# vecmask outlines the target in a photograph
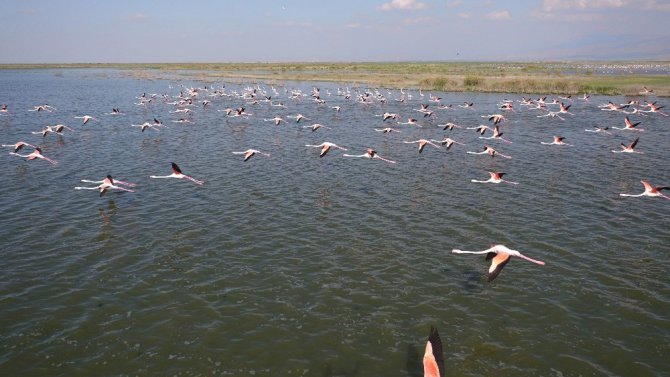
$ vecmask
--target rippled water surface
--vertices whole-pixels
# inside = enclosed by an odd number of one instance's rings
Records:
[[[27,161],[2,151],[0,181],[0,369],[3,375],[44,376],[144,375],[171,376],[248,375],[371,376],[422,376],[421,356],[431,324],[442,333],[447,376],[660,376],[670,370],[669,200],[661,198],[622,198],[619,193],[642,193],[642,178],[656,185],[669,185],[670,117],[630,115],[645,132],[611,130],[611,135],[584,132],[596,126],[623,127],[624,114],[598,110],[598,103],[626,103],[630,98],[592,96],[589,102],[575,99],[566,120],[536,117],[543,113],[517,104],[500,128],[512,144],[478,138],[479,134],[465,128],[445,131],[435,125],[450,121],[466,127],[487,123],[481,116],[500,112],[497,103],[524,95],[435,93],[453,110],[437,110],[432,120],[413,110],[429,100],[413,90],[407,102],[397,102],[401,92],[378,89],[388,102],[364,104],[355,101],[362,88],[351,88],[352,100],[337,95],[338,84],[320,84],[324,106],[307,97],[289,99],[290,89],[310,93],[314,83],[296,82],[258,86],[287,106],[283,109],[234,97],[207,97],[213,92],[201,90],[198,101],[209,98],[210,106],[192,105],[191,125],[171,122],[181,117],[160,95],[178,96],[181,86],[222,88],[240,94],[256,83],[202,83],[188,80],[136,79],[115,70],[0,71],[0,102],[9,105],[9,115],[0,116],[0,141],[5,145],[21,140],[41,146],[45,155],[60,162]],[[486,283],[487,264],[482,256],[452,254],[451,249],[481,250],[499,242],[547,263],[543,267],[514,258],[495,281]],[[80,179],[99,180],[107,174],[137,184],[135,193],[76,191]],[[401,133],[377,133],[384,110],[418,118],[423,127],[396,125]],[[441,139],[445,135],[468,145],[454,145],[449,151],[403,143],[421,138]],[[176,179],[152,180],[148,175],[167,175],[174,160],[185,173],[206,181],[203,186]],[[489,170],[503,171],[520,185],[475,184],[470,179],[487,180]],[[342,153],[361,154],[369,147],[398,163],[343,157]],[[56,122],[76,129],[61,136],[30,134]],[[482,149],[485,143],[514,158],[509,160],[465,154]],[[332,141],[350,150],[333,150],[320,159],[318,150],[304,145]],[[639,136],[638,154],[616,154],[611,151]],[[232,152],[250,148],[272,154],[244,161]],[[167,125],[159,131],[130,127],[157,117]],[[231,118],[216,110],[246,106],[249,118]],[[562,135],[573,147],[545,146],[553,135]],[[146,107],[135,105],[142,93],[159,95]],[[26,111],[44,102],[57,108],[53,113]],[[300,126],[319,122],[332,128],[313,132]],[[277,115],[289,121],[279,126],[262,120]],[[311,119],[297,124],[285,116],[299,113]],[[86,114],[98,118],[85,125],[73,117]],[[126,115],[104,115],[118,106]],[[466,101],[475,103],[474,110],[457,107]]]

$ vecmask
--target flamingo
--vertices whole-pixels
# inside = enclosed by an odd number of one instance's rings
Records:
[[[253,149],[249,149],[245,151],[235,152],[231,152],[234,154],[240,155],[244,155],[244,160],[245,162],[255,155],[258,154],[270,157],[270,154],[266,153]]]
[[[107,113],[104,115],[124,115],[120,110],[119,108],[113,108],[111,113]]]
[[[452,253],[463,254],[486,254],[486,261],[491,260],[491,264],[488,271],[487,277],[487,281],[491,282],[499,275],[503,268],[509,261],[512,256],[520,257],[521,258],[540,265],[545,265],[545,262],[530,258],[520,253],[519,251],[510,249],[504,245],[499,244],[493,245],[488,249],[481,251],[465,251],[453,248]]]
[[[588,130],[590,129],[585,129],[586,132],[600,133],[604,133],[610,135],[612,134],[608,131],[609,127],[602,127],[594,126],[594,129]]]
[[[303,119],[308,120],[312,120],[306,117],[301,114],[298,114],[294,116],[287,116],[287,118],[289,118],[296,119],[296,123],[298,123]]]
[[[397,162],[384,158],[380,157],[374,149],[370,148],[368,148],[365,154],[357,155],[355,155],[343,154],[344,157],[355,157],[359,158],[378,159],[390,163],[395,163]]]
[[[490,178],[489,179],[484,181],[472,179],[471,182],[478,183],[494,183],[496,184],[501,183],[505,183],[509,184],[518,185],[518,182],[513,182],[502,179],[502,176],[506,174],[507,173],[499,172],[489,172],[490,176]]]
[[[645,111],[641,111],[641,112],[648,113],[659,113],[659,114],[664,116],[668,116],[668,114],[666,114],[660,111],[660,109],[664,108],[664,106],[660,106],[656,105],[656,102],[652,102],[654,103],[647,103],[647,105],[650,109]]]
[[[41,134],[44,138],[49,133],[55,132],[55,131],[51,126],[47,125],[42,131],[36,132],[30,132],[33,134],[39,135]]]
[[[485,146],[483,151],[479,152],[476,152],[468,151],[465,153],[479,155],[484,154],[488,154],[493,158],[497,155],[507,159],[511,159],[513,157],[506,155],[502,154],[498,152],[494,149],[488,146]]]
[[[490,137],[485,137],[481,136],[479,137],[480,139],[493,140],[500,140],[504,142],[509,143],[511,144],[512,142],[506,139],[502,138],[503,133],[499,131],[499,126],[495,126],[493,130],[493,135]]]
[[[22,141],[19,141],[14,144],[9,145],[3,144],[2,143],[2,147],[10,147],[14,148],[13,153],[15,153],[19,151],[26,146],[34,149],[38,148],[36,147],[35,146]]]
[[[42,155],[41,152],[42,152],[40,148],[36,147],[34,151],[31,153],[27,155],[21,155],[17,153],[13,152],[8,153],[11,155],[14,155],[25,158],[28,160],[33,160],[39,158],[39,159],[43,159],[54,165],[58,163],[58,162],[48,158],[47,157]]]
[[[625,123],[625,127],[621,128],[612,126],[613,129],[624,130],[629,130],[642,132],[645,130],[636,128],[641,122],[632,123],[628,117],[629,116],[626,116],[624,121]]]
[[[442,140],[437,140],[431,139],[431,141],[441,143],[444,147],[446,144],[446,149],[448,150],[454,145],[452,144],[467,145],[464,143],[458,142],[450,138],[446,137]]]
[[[53,132],[60,134],[62,134],[65,129],[74,132],[74,129],[62,124],[58,124],[54,126]]]
[[[0,114],[5,115],[9,113],[9,112],[8,108],[6,104],[4,104],[3,104],[1,109],[0,107]]]
[[[134,190],[128,189],[115,185],[115,183],[120,183],[121,185],[122,181],[115,181],[111,175],[107,175],[106,178],[101,181],[95,181],[97,182],[86,180],[82,180],[82,182],[87,182],[96,183],[100,182],[100,185],[93,187],[75,187],[76,190],[99,190],[100,192],[99,196],[103,196],[107,191],[108,189],[112,189],[129,192],[134,192]]]
[[[421,153],[426,145],[428,144],[435,147],[439,149],[441,147],[429,140],[425,139],[418,139],[420,140],[410,141],[402,141],[405,143],[409,144],[414,143],[418,143],[419,147],[419,153]]]
[[[430,331],[423,358],[424,373],[424,377],[441,377],[444,372],[444,363],[442,342],[437,329],[431,326]]]
[[[330,150],[332,148],[340,149],[341,150],[347,151],[347,149],[330,142],[324,142],[318,145],[304,145],[307,147],[313,147],[322,148],[320,153],[320,157],[324,157]]]
[[[173,162],[171,163],[172,167],[172,174],[164,176],[159,176],[151,175],[150,178],[156,178],[160,179],[165,178],[169,178],[186,179],[191,181],[199,185],[203,185],[204,182],[193,178],[187,175],[183,174],[181,170],[177,164]]]
[[[634,149],[637,144],[639,140],[639,137],[627,145],[621,143],[622,150],[618,151],[614,150],[611,151],[614,153],[634,153],[643,154],[643,152],[639,152],[634,150]]]
[[[85,116],[76,116],[73,118],[78,119],[83,119],[83,121],[82,125],[88,124],[87,123],[91,120],[97,120],[97,119],[93,117],[88,115],[83,115]]]
[[[277,116],[271,119],[264,119],[264,121],[270,121],[275,123],[275,125],[279,125],[280,123],[284,121],[282,117]]]
[[[313,132],[319,129],[319,128],[332,129],[331,127],[325,126],[317,123],[310,126],[303,126],[303,128],[311,128],[312,132]]]
[[[662,197],[666,199],[670,199],[670,196],[664,195],[659,191],[666,190],[670,190],[670,186],[652,186],[647,181],[641,180],[645,190],[640,194],[627,194],[621,193],[620,196],[625,197],[640,197],[644,196],[655,197]]]
[[[541,142],[541,144],[546,145],[552,145],[569,146],[573,146],[570,144],[568,144],[564,142],[565,137],[557,136],[553,136],[553,141],[550,143],[545,142]]]
[[[27,111],[36,111],[38,112],[43,111],[52,112],[57,110],[57,109],[47,104],[43,104],[45,105],[34,106],[34,108]]]
[[[380,129],[376,129],[374,130],[378,132],[389,133],[394,132],[401,133],[401,131],[392,128],[387,127],[387,128]]]
[[[478,133],[482,135],[486,132],[487,128],[489,130],[493,130],[488,126],[484,125],[481,125],[477,127],[466,127],[466,129],[474,130]]]
[[[443,124],[438,124],[437,127],[442,127],[443,130],[453,130],[453,128],[462,128],[462,127],[450,122],[449,123]]]
[[[404,125],[414,125],[418,127],[422,127],[421,125],[417,123],[417,119],[413,118],[409,118],[407,122],[397,122],[397,124]]]
[[[159,129],[154,125],[148,122],[145,122],[144,124],[138,125],[131,124],[132,127],[140,127],[141,131],[142,132],[143,132],[148,128],[155,129],[153,130],[159,131]]]
[[[494,125],[498,125],[498,124],[507,120],[508,119],[501,114],[494,114],[490,115],[482,116],[482,118],[488,118],[489,121],[493,121]]]

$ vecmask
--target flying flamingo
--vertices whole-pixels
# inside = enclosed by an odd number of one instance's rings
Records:
[[[504,155],[498,152],[494,149],[488,146],[485,146],[483,151],[479,152],[476,152],[468,151],[465,153],[479,155],[484,154],[488,154],[493,158],[497,155],[498,155],[504,158],[510,159],[513,157],[506,155]]]
[[[481,125],[477,127],[466,127],[466,129],[474,130],[478,133],[482,135],[487,131],[485,130],[494,130],[489,127],[490,126],[483,125]]]
[[[55,161],[46,157],[41,154],[41,149],[37,146],[34,151],[31,153],[27,155],[22,155],[12,152],[8,153],[11,155],[14,155],[25,158],[28,160],[33,160],[38,158],[43,159],[54,165],[58,163]]]
[[[421,125],[417,123],[417,119],[413,118],[409,118],[407,122],[397,122],[397,124],[404,125],[414,125],[418,127],[422,127]]]
[[[403,143],[411,144],[412,143],[418,143],[419,147],[419,152],[420,154],[423,150],[426,144],[428,144],[435,147],[439,149],[441,147],[429,140],[425,139],[418,139],[420,140],[410,141],[403,141]]]
[[[480,139],[493,140],[500,140],[504,142],[509,143],[511,144],[512,142],[506,139],[502,138],[503,133],[499,131],[499,126],[495,126],[493,130],[493,135],[490,137],[485,137],[481,136],[479,137]]]
[[[40,134],[44,137],[46,137],[47,134],[55,131],[51,126],[47,125],[42,131],[36,132],[30,132],[33,134],[40,135]]]
[[[467,145],[464,143],[458,142],[448,137],[446,137],[442,140],[437,140],[431,139],[431,141],[441,143],[444,147],[446,144],[446,149],[448,150],[454,145],[452,144]]]
[[[453,130],[453,128],[462,128],[462,127],[450,122],[451,123],[442,124],[438,124],[437,127],[441,127],[444,130]]]
[[[453,248],[452,253],[465,254],[486,254],[486,261],[491,260],[491,264],[488,271],[487,280],[489,282],[493,281],[500,273],[505,265],[507,264],[512,256],[516,256],[534,263],[541,265],[545,265],[545,262],[530,258],[520,253],[519,251],[510,249],[503,245],[494,245],[490,248],[482,251],[465,251]]]
[[[424,373],[424,377],[442,377],[444,370],[444,363],[442,342],[437,329],[431,326],[430,331],[423,358]]]
[[[271,121],[275,123],[275,125],[279,125],[280,123],[284,121],[281,117],[277,116],[271,119],[264,119],[264,121]]]
[[[586,132],[600,133],[604,133],[610,135],[612,134],[608,131],[609,127],[602,127],[594,126],[594,129],[585,129]]]
[[[322,148],[320,153],[320,157],[324,157],[330,150],[331,148],[335,148],[346,151],[347,149],[330,142],[324,142],[318,145],[304,145],[307,147],[313,147]]]
[[[97,120],[97,119],[93,117],[88,115],[83,115],[85,116],[76,116],[73,118],[78,119],[83,119],[83,121],[82,125],[88,124],[87,123],[91,120]]]
[[[508,119],[501,114],[494,114],[492,115],[486,115],[481,117],[484,118],[488,118],[488,120],[493,122],[494,124],[495,125],[499,125],[498,124],[507,120]]]
[[[395,163],[397,162],[391,160],[380,157],[374,149],[370,148],[368,148],[365,154],[357,155],[355,155],[343,154],[344,157],[355,157],[359,158],[378,159],[390,163]]]
[[[569,146],[573,146],[570,144],[568,144],[564,142],[565,137],[557,136],[553,136],[553,141],[550,143],[545,142],[541,142],[541,144],[546,145],[550,145]]]
[[[614,153],[632,153],[643,154],[643,152],[639,152],[634,150],[634,149],[637,144],[639,140],[639,137],[627,145],[621,143],[622,150],[618,151],[614,150],[611,151]]]
[[[401,133],[401,131],[392,128],[387,127],[387,128],[380,129],[376,129],[374,130],[378,132],[389,133],[394,132]]]
[[[4,104],[3,104],[1,109],[0,107],[0,114],[4,115],[8,114],[9,111],[7,106],[8,105]]]
[[[245,151],[235,152],[231,152],[234,154],[241,155],[239,154],[244,155],[244,161],[246,161],[255,155],[258,154],[270,157],[270,154],[266,153],[253,149],[249,149]]]
[[[199,185],[203,185],[204,182],[193,178],[187,175],[183,174],[181,170],[177,164],[173,162],[172,163],[172,174],[164,176],[157,176],[151,175],[150,178],[169,178],[186,179],[191,181]]]
[[[111,175],[107,175],[106,178],[101,181],[96,181],[82,180],[82,182],[88,182],[95,183],[100,182],[100,185],[93,187],[75,187],[76,190],[99,190],[100,192],[99,196],[103,196],[107,191],[108,189],[112,189],[129,192],[134,192],[134,190],[128,189],[115,185],[115,183],[122,184],[122,181],[115,181]]]
[[[52,112],[57,110],[57,109],[47,104],[44,105],[34,106],[34,108],[27,111],[36,111],[38,112],[43,111]]]
[[[325,126],[317,123],[310,126],[303,126],[303,128],[311,128],[312,132],[313,132],[319,129],[319,128],[332,129],[331,127]]]
[[[289,118],[296,119],[296,123],[298,123],[303,119],[308,120],[312,120],[306,117],[301,114],[297,114],[296,116],[287,116],[287,118]]]
[[[501,183],[505,183],[509,184],[518,185],[518,182],[513,182],[502,179],[502,176],[506,174],[507,173],[499,172],[489,172],[490,176],[489,180],[484,181],[472,179],[471,182],[478,183],[494,183],[496,184]]]
[[[74,129],[62,124],[58,124],[54,126],[53,132],[60,134],[62,134],[65,129],[74,132]]]
[[[668,116],[668,114],[666,114],[660,111],[660,109],[664,108],[664,106],[658,106],[657,107],[656,102],[652,103],[648,103],[647,105],[650,109],[645,111],[641,111],[641,112],[648,113],[659,113],[659,114],[664,116]]]
[[[2,144],[2,147],[10,147],[14,148],[13,152],[15,153],[22,149],[24,147],[30,147],[34,149],[36,149],[36,147],[30,144],[26,143],[22,141],[18,141],[17,143],[9,145]]]
[[[666,196],[659,191],[666,190],[670,190],[670,186],[657,186],[655,187],[646,181],[642,180],[641,181],[645,189],[641,194],[627,194],[621,193],[620,196],[625,197],[640,197],[644,196],[655,197],[662,197],[666,199],[670,199],[670,196]]]
[[[621,128],[612,126],[613,129],[624,130],[629,130],[642,132],[645,130],[636,128],[641,122],[632,123],[628,117],[626,116],[624,122],[625,120],[625,127]]]
[[[131,124],[132,127],[140,127],[141,131],[142,132],[143,132],[148,128],[155,129],[153,130],[159,131],[159,129],[154,125],[148,122],[146,122],[140,125]]]

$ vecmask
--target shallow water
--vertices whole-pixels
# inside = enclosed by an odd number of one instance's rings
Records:
[[[403,104],[394,90],[386,104],[364,105],[335,95],[338,86],[319,83],[328,105],[288,99],[284,89],[312,90],[312,82],[287,82],[273,98],[286,103],[288,109],[246,104],[250,119],[230,118],[215,110],[246,105],[242,99],[215,98],[206,109],[194,105],[189,126],[170,122],[181,117],[158,98],[145,108],[133,104],[142,93],[178,94],[180,86],[203,85],[191,81],[139,80],[115,70],[0,70],[0,102],[9,104],[10,115],[0,117],[0,141],[7,144],[22,140],[42,146],[43,154],[60,162],[54,167],[44,161],[25,161],[2,151],[0,256],[0,369],[7,375],[180,375],[420,376],[423,349],[430,325],[438,327],[444,344],[447,376],[659,376],[669,371],[670,319],[668,200],[661,198],[621,198],[618,194],[642,192],[641,178],[660,186],[670,184],[667,154],[670,138],[670,119],[656,114],[638,118],[645,133],[614,131],[612,136],[584,132],[595,125],[623,127],[623,114],[598,110],[599,103],[625,103],[629,98],[592,96],[589,103],[576,99],[566,120],[537,118],[538,112],[518,106],[501,128],[513,144],[480,140],[472,130],[443,131],[434,125],[450,121],[467,127],[481,124],[503,98],[519,99],[521,95],[439,93],[455,110],[436,110],[437,120],[418,119],[424,127],[398,126],[402,133],[383,134],[373,130],[385,126],[377,115],[387,111],[418,118],[419,92]],[[450,254],[451,249],[483,250],[496,241],[547,263],[542,267],[514,258],[493,283],[484,281],[488,265],[481,256]],[[100,179],[107,174],[137,184],[135,193],[76,191],[80,179]],[[369,146],[398,163],[344,158],[338,149],[319,159],[317,149],[303,146],[331,140],[359,155]],[[298,113],[333,128],[311,132],[290,121],[277,127],[261,119]],[[439,139],[446,135],[469,145],[437,150],[429,146],[419,155],[416,144],[403,144],[421,137]],[[206,184],[199,186],[184,180],[150,180],[149,175],[169,175],[171,161]],[[501,170],[519,186],[470,183],[470,179],[488,179],[487,170]],[[68,124],[77,132],[43,138],[29,133],[55,123]],[[481,150],[486,141],[512,160],[469,155],[465,151]],[[641,155],[615,154],[609,151],[638,137]],[[270,152],[272,157],[256,156],[246,162],[230,152],[249,148]],[[159,117],[168,127],[142,132],[131,126]],[[541,146],[557,133],[575,147]],[[59,109],[52,113],[26,111],[45,102]],[[242,92],[248,84],[227,83],[226,92]],[[99,118],[85,125],[73,117],[85,114]],[[476,111],[457,108],[463,101],[474,101]],[[119,106],[126,116],[103,115]],[[341,104],[341,113],[329,108]]]

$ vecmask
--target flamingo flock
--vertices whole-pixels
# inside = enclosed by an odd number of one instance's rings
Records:
[[[391,168],[409,161],[401,156],[423,157],[441,152],[440,158],[460,158],[466,155],[488,155],[492,159],[482,159],[479,163],[509,164],[508,160],[524,158],[515,150],[522,141],[518,141],[513,130],[520,126],[514,121],[519,112],[526,111],[550,124],[565,128],[572,117],[579,116],[578,110],[563,102],[574,100],[569,95],[548,101],[545,96],[537,99],[506,100],[495,107],[505,113],[486,114],[480,116],[493,125],[473,124],[469,127],[455,123],[458,112],[477,112],[479,107],[472,101],[458,105],[442,104],[442,97],[428,95],[435,106],[419,102],[420,107],[410,110],[422,114],[421,123],[413,117],[403,118],[390,104],[411,102],[413,98],[404,90],[386,95],[379,89],[338,90],[337,106],[331,106],[331,96],[315,87],[309,94],[297,89],[285,89],[285,101],[276,101],[280,94],[275,88],[269,89],[258,85],[246,87],[243,91],[229,91],[224,87],[182,88],[178,95],[141,94],[134,105],[146,110],[159,102],[169,109],[165,114],[178,114],[179,118],[171,121],[182,126],[166,126],[156,118],[152,120],[135,119],[124,122],[128,128],[169,132],[172,128],[198,123],[196,115],[212,107],[222,105],[226,108],[216,110],[222,122],[231,122],[255,120],[254,126],[270,126],[273,130],[285,127],[298,133],[307,132],[320,140],[310,144],[300,144],[307,148],[317,148],[320,161],[355,159],[379,160],[384,163],[370,163],[371,168]],[[611,101],[598,107],[624,127],[610,126],[607,121],[583,132],[603,134],[603,139],[610,138],[602,144],[617,146],[611,137],[618,135],[630,137],[632,130],[637,137],[633,141],[620,142],[621,149],[610,152],[629,156],[611,156],[615,158],[644,158],[643,153],[635,150],[642,135],[651,134],[638,127],[643,121],[639,119],[631,120],[629,116],[667,116],[658,102],[616,104]],[[329,112],[345,113],[355,106],[383,108],[384,112],[377,115],[370,113],[368,128],[360,127],[365,147],[335,143],[338,129],[348,125],[327,122],[308,125],[299,122],[315,119],[318,123],[319,109],[325,105]],[[10,155],[30,161],[43,160],[55,166],[58,162],[44,155],[38,141],[48,140],[47,135],[54,133],[56,138],[62,138],[65,131],[74,132],[66,137],[78,137],[75,128],[58,123],[39,130],[25,132],[40,140],[18,141],[1,146],[11,149]],[[486,282],[494,282],[514,256],[538,266],[544,266],[545,262],[528,256],[521,252],[501,244],[494,244],[485,250],[470,251],[453,248],[451,254],[483,255],[489,264],[486,274]],[[423,358],[424,376],[435,377],[444,375],[443,345],[437,329],[431,327]],[[138,184],[119,180],[108,174],[101,180],[80,180],[96,186],[75,186],[74,190],[96,190],[101,197],[112,190],[121,193],[135,193]],[[227,155],[233,154],[247,165],[263,164],[275,155],[260,150],[269,150],[268,143],[258,141],[235,150],[226,151]],[[463,179],[463,184],[484,184],[491,189],[521,190],[533,182],[522,183],[504,179],[507,173],[497,170],[488,170],[489,179]],[[640,180],[645,190],[640,193],[610,193],[617,198],[658,198],[670,200],[670,186],[656,186],[645,180]],[[97,116],[86,115],[73,117],[91,129],[89,122],[103,127],[107,121],[103,116],[113,116],[116,124],[131,115],[114,106],[111,112]],[[171,161],[171,172],[165,175],[147,175],[151,179],[180,179],[202,187],[206,182],[184,173],[179,165]],[[571,140],[572,144],[567,144],[563,136],[551,135],[561,129],[556,128],[546,135],[551,142],[536,140],[532,144],[580,148],[580,140]],[[311,101],[316,111],[308,117],[294,110],[291,105]],[[55,117],[61,110],[46,104],[22,111],[38,112]],[[403,133],[421,132],[423,137],[403,139]],[[371,144],[391,145],[383,151],[383,158]],[[468,143],[457,141],[465,139],[467,130],[477,131]],[[431,138],[431,130],[435,133],[438,128],[445,133],[438,139]],[[2,116],[12,117],[7,105],[2,105]],[[402,144],[417,144],[419,156],[414,148],[402,148]],[[254,113],[263,113],[262,108],[270,118],[254,117]],[[451,149],[454,145],[473,146],[474,151],[459,147]],[[356,154],[340,153],[350,149],[361,151]],[[588,105],[589,96],[585,94],[580,99]],[[24,149],[33,149],[30,154],[18,154]],[[255,106],[252,114],[246,111],[246,106]],[[644,88],[645,96],[654,93],[649,88]],[[430,146],[430,153],[422,154],[426,146]],[[511,135],[510,140],[502,138],[503,133]],[[553,146],[557,153],[567,151]],[[188,160],[184,166],[188,168],[191,164]],[[404,123],[397,119],[408,119]]]

